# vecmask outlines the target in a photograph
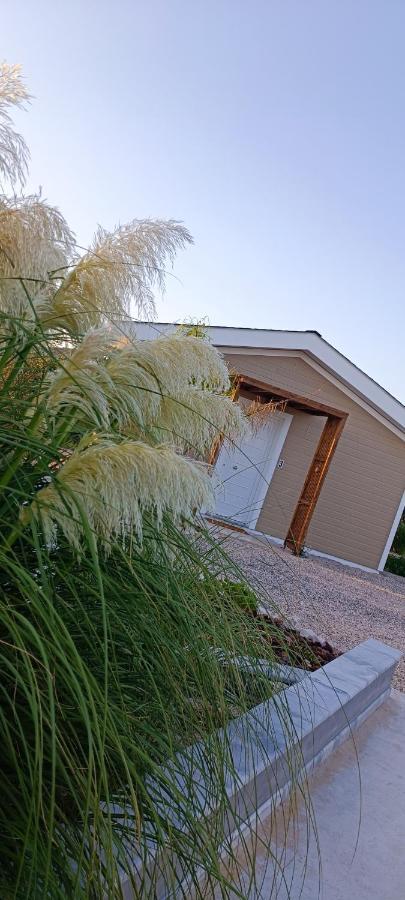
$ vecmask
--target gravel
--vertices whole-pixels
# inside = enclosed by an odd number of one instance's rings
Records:
[[[274,546],[266,538],[241,535],[228,531],[226,535],[221,534],[224,547],[244,572],[250,582],[257,585],[266,593],[269,606],[274,609],[274,605],[299,629],[309,629],[328,641],[337,649],[344,651],[371,637],[378,639],[405,652],[405,578],[388,573],[370,573],[319,558],[311,557],[295,557],[290,552]],[[405,657],[399,664],[394,680],[394,687],[405,692]]]

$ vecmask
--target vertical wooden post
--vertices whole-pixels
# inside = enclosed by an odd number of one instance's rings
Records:
[[[346,415],[340,417],[329,415],[326,422],[311,464],[287,534],[285,546],[290,548],[296,556],[302,551],[310,522],[324,481],[347,417]]]

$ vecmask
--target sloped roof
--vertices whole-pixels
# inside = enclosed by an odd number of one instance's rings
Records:
[[[303,353],[320,365],[325,372],[331,375],[344,385],[369,407],[397,428],[405,439],[405,406],[398,400],[329,343],[316,331],[302,331],[242,328],[230,326],[208,326],[206,330],[212,343],[224,350],[231,349],[253,349],[259,351],[274,350]],[[133,322],[133,329],[140,339],[149,339],[175,330],[176,325],[168,323],[143,323]]]

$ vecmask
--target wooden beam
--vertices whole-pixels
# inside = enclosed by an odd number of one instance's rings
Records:
[[[285,546],[289,547],[295,555],[299,555],[303,547],[310,522],[323,484],[348,414],[339,417],[332,415],[328,416],[312,461],[305,480],[304,485],[291,522],[285,542]]]
[[[333,416],[339,419],[343,419],[347,417],[347,413],[320,402],[308,398],[302,395],[297,394],[286,389],[263,382],[240,373],[239,378],[239,391],[241,395],[256,393],[267,401],[271,399],[284,399],[289,401],[289,405],[301,409],[306,412],[320,415]]]

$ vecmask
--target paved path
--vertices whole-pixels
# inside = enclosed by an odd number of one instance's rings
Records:
[[[257,849],[254,888],[248,888],[249,879],[242,874],[238,886],[244,896],[257,900],[318,900],[402,900],[405,896],[405,775],[404,758],[405,736],[405,696],[395,690],[391,697],[359,727],[353,739],[349,738],[319,766],[309,780],[309,792],[316,826],[307,830],[308,814],[301,800],[296,813],[291,819],[286,838],[285,823],[288,819],[287,801],[271,818],[263,820],[257,834],[259,848],[270,844],[281,865],[279,870],[270,863],[265,850]],[[279,835],[278,846],[274,841],[275,832]],[[238,856],[244,869],[242,853]]]
[[[311,629],[318,635],[327,639],[339,649],[346,650],[370,637],[379,639],[405,652],[405,578],[387,573],[377,574],[369,573],[316,557],[299,558],[271,544],[264,538],[240,536],[233,532],[221,530],[221,537],[225,542],[224,546],[241,567],[250,581],[258,584],[267,596],[269,604],[278,606],[297,626]],[[393,686],[405,692],[405,658],[399,665]],[[405,900],[405,881],[403,895]]]

